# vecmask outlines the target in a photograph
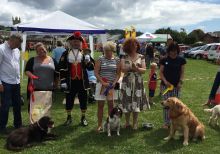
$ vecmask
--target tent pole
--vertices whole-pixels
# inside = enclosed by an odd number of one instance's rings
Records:
[[[93,35],[89,35],[89,42],[91,53],[92,58],[94,58],[94,48],[93,39]]]
[[[23,41],[21,45],[21,50],[22,48],[21,52],[22,50],[22,55],[23,55],[24,55],[26,48],[26,47],[27,33],[26,35],[25,31],[22,35]],[[24,61],[26,61],[22,58],[21,72],[21,79],[23,79],[24,73]],[[23,57],[24,57],[24,56],[21,56]]]

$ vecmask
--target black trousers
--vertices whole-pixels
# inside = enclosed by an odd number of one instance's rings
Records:
[[[4,90],[1,94],[1,98],[0,115],[0,129],[5,129],[8,122],[9,110],[10,106],[14,107],[13,108],[14,123],[14,127],[17,128],[21,126],[22,124],[21,109],[21,105],[20,88],[20,84],[10,84],[2,82],[3,86],[4,86]]]
[[[84,88],[83,84],[83,80],[71,80],[71,88],[69,93],[66,93],[66,109],[67,111],[71,111],[73,109],[74,101],[76,94],[78,94],[78,97],[80,105],[80,109],[82,110],[86,110],[87,108],[87,92]]]

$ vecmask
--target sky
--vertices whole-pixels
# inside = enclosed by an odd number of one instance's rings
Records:
[[[138,31],[145,32],[147,31],[153,33],[157,29],[171,27],[172,29],[179,30],[183,27],[188,33],[195,29],[201,29],[206,32],[220,31],[220,0],[0,0],[0,25],[4,25],[8,26],[12,25],[12,16],[20,16],[23,23],[24,22],[29,22],[36,18],[40,18],[54,11],[60,10],[75,17],[88,22],[104,29],[124,29],[128,26],[134,26]]]

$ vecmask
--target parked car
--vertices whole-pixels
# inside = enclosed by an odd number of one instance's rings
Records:
[[[183,44],[179,45],[180,51],[181,52],[186,51],[184,50],[188,50],[192,47],[185,45],[181,45]]]
[[[208,60],[208,57],[209,51],[206,51],[202,53],[202,57],[203,59]]]
[[[214,43],[210,49],[210,50],[208,54],[208,60],[215,60],[219,59],[220,55],[220,43]]]
[[[202,59],[203,58],[203,54],[206,52],[208,52],[212,45],[213,44],[208,44],[203,46],[197,50],[195,50],[191,52],[190,51],[189,57],[197,59]]]
[[[195,47],[184,51],[182,51],[184,55],[184,57],[189,57],[190,52],[197,50],[202,47],[200,45],[199,47]]]

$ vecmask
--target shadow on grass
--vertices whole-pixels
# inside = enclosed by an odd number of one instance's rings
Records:
[[[168,130],[162,129],[155,129],[157,130],[153,130],[148,133],[144,136],[145,142],[147,144],[154,149],[160,153],[167,153],[175,151],[179,151],[177,150],[183,148],[182,141],[182,139],[176,140],[164,141],[163,138],[167,137],[168,133]]]
[[[83,126],[79,125],[75,125],[65,126],[62,124],[59,125],[53,128],[51,132],[58,136],[58,139],[60,139],[64,138],[69,135],[69,134],[77,131],[77,129],[80,129],[78,128]]]
[[[126,141],[130,138],[133,138],[135,134],[139,132],[139,130],[136,131],[128,129],[121,129],[120,132],[120,136],[117,136],[115,131],[112,132],[111,137],[109,137],[107,136],[107,132],[104,132],[98,133],[94,130],[92,130],[88,132],[86,132],[77,137],[72,139],[72,144],[71,148],[76,150],[77,149],[81,149],[85,147],[85,148],[89,146],[96,146],[97,148],[106,147],[114,147],[112,146],[123,144],[123,142],[128,142]]]
[[[218,130],[220,130],[220,126],[214,125],[208,125],[211,129],[219,133],[220,135],[220,131]]]

